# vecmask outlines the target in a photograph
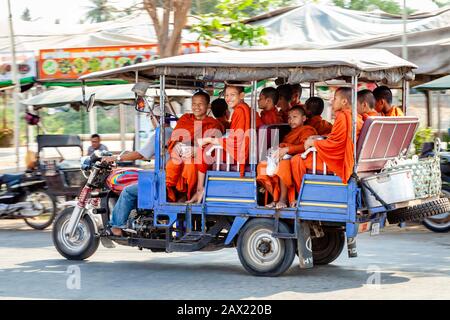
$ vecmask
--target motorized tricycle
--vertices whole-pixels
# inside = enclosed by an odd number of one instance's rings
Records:
[[[392,217],[407,217],[410,211],[419,212],[426,216],[448,211],[450,206],[447,198],[439,198],[440,187],[423,190],[417,195],[413,170],[396,167],[409,148],[419,122],[417,117],[371,117],[365,122],[358,139],[356,134],[357,90],[359,82],[384,82],[402,90],[402,106],[406,112],[408,81],[413,79],[415,65],[384,50],[323,50],[293,51],[278,51],[209,53],[173,57],[83,76],[81,80],[108,78],[134,79],[160,84],[160,114],[165,114],[165,87],[188,86],[212,90],[230,80],[251,87],[251,109],[250,156],[242,175],[236,163],[223,163],[221,155],[207,172],[201,204],[174,203],[167,201],[165,177],[166,154],[165,150],[164,117],[160,117],[155,146],[155,169],[138,171],[138,208],[130,213],[127,230],[122,238],[103,233],[109,219],[108,190],[103,185],[112,168],[101,161],[101,155],[86,166],[90,176],[76,206],[69,209],[57,219],[53,232],[54,246],[67,259],[86,259],[96,251],[100,240],[106,247],[113,247],[114,243],[165,252],[191,252],[236,247],[241,264],[249,273],[259,276],[277,276],[288,270],[297,254],[301,268],[311,268],[315,265],[329,264],[340,255],[346,243],[349,257],[356,257],[356,235],[369,230],[374,235],[384,226],[388,214]],[[296,207],[279,209],[265,207],[256,180],[256,165],[266,150],[276,146],[286,128],[286,124],[272,125],[261,128],[256,133],[257,87],[258,80],[282,78],[289,83],[309,83],[310,95],[314,95],[316,86],[346,86],[352,88],[352,128],[354,165],[353,174],[347,182],[325,169],[320,172],[315,167],[303,177]],[[316,157],[316,152],[313,148],[306,151]]]

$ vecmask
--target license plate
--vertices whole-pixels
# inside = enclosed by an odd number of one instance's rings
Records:
[[[371,236],[378,235],[380,232],[380,223],[373,223],[371,229]]]

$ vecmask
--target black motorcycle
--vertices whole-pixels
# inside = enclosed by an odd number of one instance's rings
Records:
[[[450,212],[446,212],[446,213],[435,215],[424,219],[422,222],[425,227],[432,231],[442,233],[450,231]],[[440,158],[440,164],[442,185],[442,189],[441,191],[443,195],[450,199],[450,152],[441,151],[439,152]],[[434,156],[434,142],[429,143],[425,143],[422,149],[421,157]]]
[[[24,219],[27,225],[35,229],[42,230],[51,225],[56,215],[57,209],[55,198],[47,191],[46,184],[42,177],[31,171],[23,173],[6,174],[0,175],[0,219]]]

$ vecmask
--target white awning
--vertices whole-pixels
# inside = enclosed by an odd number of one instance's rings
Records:
[[[243,81],[282,77],[288,78],[290,83],[296,83],[306,81],[323,81],[338,78],[344,76],[358,76],[370,81],[378,81],[385,80],[389,83],[396,83],[404,79],[411,81],[414,77],[413,71],[417,66],[385,50],[377,49],[345,49],[343,50],[285,50],[250,52],[227,52],[205,53],[177,56],[110,70],[102,72],[93,73],[80,77],[81,80],[108,78],[129,78],[137,71],[142,75],[149,77],[155,77],[161,75],[180,77],[193,77],[197,79],[222,81],[229,80],[238,80]]]
[[[82,101],[82,89],[79,87],[73,87],[71,88],[59,88],[47,91],[28,99],[21,101],[22,104],[28,105],[32,105],[36,107],[55,107],[70,104],[80,104]],[[105,104],[117,104],[121,103],[130,104],[134,103],[135,96],[131,89],[133,88],[134,84],[125,84],[121,85],[109,85],[85,87],[87,100],[91,94],[95,93],[95,99],[96,103]],[[185,90],[167,89],[166,93],[168,97],[188,97],[193,96],[191,92]],[[151,88],[148,88],[146,96],[159,97],[159,90]]]

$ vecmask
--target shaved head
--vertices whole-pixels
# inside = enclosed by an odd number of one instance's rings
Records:
[[[351,104],[352,102],[352,89],[347,87],[341,87],[337,89],[335,94],[337,95],[338,93],[344,100],[345,98],[348,102],[348,104]]]

